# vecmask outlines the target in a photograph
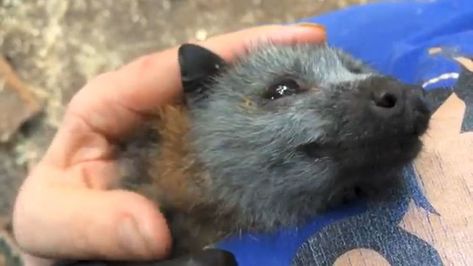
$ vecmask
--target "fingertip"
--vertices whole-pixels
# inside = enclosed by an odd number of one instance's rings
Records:
[[[83,250],[83,255],[86,258],[97,257],[101,259],[124,260],[159,260],[165,258],[169,254],[171,246],[171,234],[164,216],[159,210],[158,206],[143,196],[129,191],[115,190],[113,191],[94,191],[97,195],[96,202],[96,206],[90,208],[95,217],[89,218],[89,225],[90,229],[82,229],[88,234],[78,250]],[[98,237],[101,233],[102,237]]]
[[[300,23],[298,24],[294,24],[293,27],[297,29],[298,32],[299,30],[299,41],[318,42],[325,42],[327,37],[326,27],[320,24],[312,23]]]
[[[327,34],[325,26],[317,23],[302,22],[300,23],[295,23],[283,25],[268,25],[267,28],[261,27],[261,30],[267,32],[268,37],[276,39],[276,41],[288,42],[320,42],[325,41]]]
[[[117,216],[121,217],[117,223],[117,234],[123,247],[130,251],[129,257],[135,257],[139,259],[160,259],[164,258],[170,253],[172,241],[171,234],[166,220],[164,216],[159,210],[157,206],[142,196],[131,192],[123,191],[115,191],[121,202],[126,198],[127,205],[123,206],[123,210],[117,210]]]

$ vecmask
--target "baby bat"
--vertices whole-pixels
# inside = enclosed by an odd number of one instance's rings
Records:
[[[270,232],[284,226],[296,226],[361,191],[374,189],[380,190],[388,185],[390,173],[397,171],[416,157],[422,146],[420,138],[428,127],[430,112],[424,101],[422,87],[403,83],[396,79],[379,73],[345,52],[325,44],[303,44],[281,45],[267,42],[249,49],[234,62],[228,63],[211,51],[193,44],[183,44],[178,51],[184,95],[181,103],[160,108],[158,118],[124,145],[121,157],[125,187],[139,192],[158,202],[168,221],[174,239],[173,254],[169,261],[144,263],[92,262],[82,265],[229,265],[234,259],[223,251],[201,250],[227,237],[242,232]],[[216,254],[214,262],[197,263],[186,254]]]

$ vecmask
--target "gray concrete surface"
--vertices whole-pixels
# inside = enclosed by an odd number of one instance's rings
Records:
[[[24,125],[9,143],[0,145],[0,215],[8,213],[18,186],[26,174],[29,167],[38,160],[49,143],[61,119],[64,107],[74,93],[78,89],[91,77],[99,73],[116,67],[139,55],[174,45],[192,38],[202,39],[212,35],[258,24],[288,22],[351,4],[367,2],[362,0],[181,0],[53,0],[22,1],[18,0],[0,0],[0,53],[7,58],[19,75],[45,104],[44,112],[38,117]],[[13,108],[10,115],[15,115]]]

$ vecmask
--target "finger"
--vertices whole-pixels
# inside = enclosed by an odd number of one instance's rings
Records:
[[[171,101],[180,95],[180,80],[177,51],[178,47],[175,47],[166,51],[145,56],[123,67],[114,73],[120,81],[121,89],[115,89],[117,100],[127,107],[140,113],[145,113],[152,112],[157,106]],[[217,53],[227,61],[232,61],[234,57],[242,53],[248,46],[261,41],[271,40],[276,43],[319,42],[323,41],[325,34],[322,27],[318,26],[313,27],[303,26],[262,26],[243,30],[213,37],[199,44]]]
[[[106,132],[112,139],[125,134],[139,122],[138,117],[132,113],[145,114],[152,114],[157,107],[175,100],[181,93],[181,88],[179,70],[177,59],[177,47],[165,51],[141,57],[116,71],[105,74],[90,82],[73,100],[70,106],[71,112],[78,114],[86,114],[93,127],[102,132]],[[325,34],[322,27],[292,26],[263,26],[217,36],[209,39],[199,44],[221,55],[225,60],[230,61],[244,50],[249,45],[262,40],[270,40],[277,43],[314,42],[320,42],[324,40]]]
[[[24,184],[16,202],[13,220],[15,237],[21,247],[28,253],[38,257],[53,258],[88,259],[93,258],[116,259],[159,259],[165,257],[170,250],[171,240],[169,229],[163,216],[155,205],[140,195],[125,191],[105,191],[80,188],[51,180],[50,182],[39,182],[35,179],[28,179]]]

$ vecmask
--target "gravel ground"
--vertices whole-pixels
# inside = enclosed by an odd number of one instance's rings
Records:
[[[39,116],[25,124],[9,142],[0,145],[0,215],[8,214],[19,184],[25,175],[29,166],[35,163],[44,151],[52,137],[62,116],[64,106],[75,92],[79,88],[91,77],[99,73],[116,67],[142,54],[168,47],[193,38],[204,39],[208,36],[258,24],[288,22],[352,4],[363,3],[367,0],[184,0],[78,0],[72,1],[52,0],[23,1],[19,0],[0,0],[0,54],[7,58],[20,77],[44,104],[43,112]],[[15,115],[15,110],[11,108],[11,114],[3,115]]]

